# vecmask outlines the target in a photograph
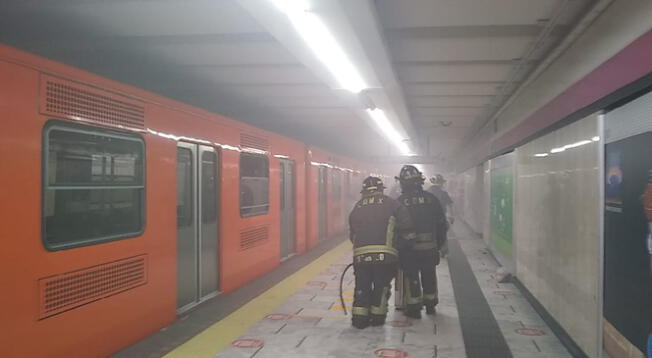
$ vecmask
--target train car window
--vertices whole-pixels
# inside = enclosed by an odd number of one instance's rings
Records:
[[[191,226],[193,222],[194,204],[193,185],[194,181],[193,174],[193,159],[191,150],[187,148],[179,147],[177,149],[177,227],[181,228]]]
[[[216,168],[217,158],[215,152],[203,152],[201,160],[202,164],[201,172],[202,174],[202,194],[201,198],[202,214],[202,223],[212,223],[216,221],[217,217],[217,191]]]
[[[50,250],[58,250],[94,244],[116,239],[136,236],[142,233],[144,226],[144,142],[139,136],[121,133],[108,130],[85,128],[80,126],[66,125],[58,123],[46,126],[44,133],[44,163],[43,238],[46,248]]]
[[[240,212],[242,217],[266,214],[269,208],[269,164],[266,156],[246,153],[242,153],[240,157]]]

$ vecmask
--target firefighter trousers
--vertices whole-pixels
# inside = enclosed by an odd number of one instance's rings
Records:
[[[407,249],[401,251],[400,263],[404,276],[404,290],[403,303],[408,310],[421,310],[422,305],[434,307],[438,302],[438,294],[436,270],[437,258],[438,253],[435,249],[419,251]]]
[[[354,325],[358,322],[362,322],[362,326],[367,322],[371,322],[372,325],[377,324],[383,324],[387,313],[387,301],[390,295],[391,281],[395,275],[397,267],[395,263],[361,263],[359,264],[354,264],[355,286],[353,307],[352,310]]]

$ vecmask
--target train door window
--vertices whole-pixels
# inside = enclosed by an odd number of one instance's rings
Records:
[[[294,161],[280,159],[280,171],[279,175],[280,181],[280,214],[281,218],[280,222],[281,226],[280,254],[281,260],[285,259],[295,253],[295,209],[294,194],[295,190],[294,165]]]
[[[327,196],[326,192],[327,178],[327,172],[325,167],[319,167],[318,178],[318,239],[323,240],[327,239]]]
[[[200,249],[199,256],[199,293],[200,301],[214,296],[218,292],[219,280],[219,266],[218,262],[219,252],[219,232],[217,216],[218,200],[218,157],[216,152],[213,148],[205,146],[198,146],[198,157],[200,161],[200,169],[198,175],[200,179],[198,183],[200,195],[199,198],[201,221],[199,228],[199,245]]]
[[[144,142],[139,136],[107,130],[53,122],[44,129],[44,160],[43,241],[48,250],[58,250],[87,245],[139,235],[144,228]]]
[[[177,149],[177,223],[178,227],[187,227],[193,224],[193,220],[193,168],[192,154],[189,148],[180,148]]]
[[[246,153],[242,153],[240,157],[240,212],[242,217],[266,214],[269,208],[269,164],[267,156]]]
[[[286,169],[285,162],[281,161],[280,164],[280,175],[279,179],[280,183],[280,208],[282,212],[285,208],[285,173]]]
[[[202,154],[202,171],[201,169],[202,177],[202,223],[211,223],[216,221],[217,217],[217,181],[216,175],[217,157],[215,152],[211,151],[204,151]]]

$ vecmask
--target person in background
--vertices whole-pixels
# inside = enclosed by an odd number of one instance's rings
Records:
[[[350,239],[353,244],[353,264],[355,279],[354,301],[352,311],[352,325],[357,328],[362,329],[370,325],[379,326],[385,323],[387,312],[387,301],[390,295],[391,281],[396,274],[398,259],[397,241],[403,239],[414,239],[411,217],[406,209],[395,200],[383,194],[384,186],[380,178],[370,176],[363,181],[362,198],[357,202],[349,216]]]
[[[423,190],[424,176],[415,166],[405,165],[401,170],[398,178],[400,182],[402,193],[398,201],[407,208],[413,223],[416,236],[414,240],[409,240],[405,246],[400,249],[400,267],[404,276],[403,300],[405,304],[404,313],[407,317],[416,318],[421,318],[421,308],[425,306],[427,314],[435,314],[435,307],[438,303],[438,295],[436,271],[436,266],[439,262],[439,248],[444,246],[446,239],[446,230],[447,226],[444,211],[436,196]]]
[[[429,192],[436,196],[439,201],[446,216],[447,220],[447,229],[454,224],[454,210],[453,201],[448,193],[444,188],[446,181],[442,174],[438,174],[430,178],[431,185],[428,189],[428,193]],[[440,248],[440,252],[443,258],[448,252],[448,248],[446,244],[445,246]]]

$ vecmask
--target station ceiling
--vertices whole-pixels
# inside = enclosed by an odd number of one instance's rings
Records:
[[[492,118],[529,74],[564,37],[596,0],[311,0],[312,9],[324,22],[371,87],[360,96],[339,89],[332,77],[269,0],[59,0],[55,1],[5,0],[0,5],[0,42],[272,130],[354,157],[379,159],[398,155],[363,110],[371,104],[385,109],[391,122],[408,138],[410,146],[425,160],[444,164],[463,148],[475,132],[490,124]]]

